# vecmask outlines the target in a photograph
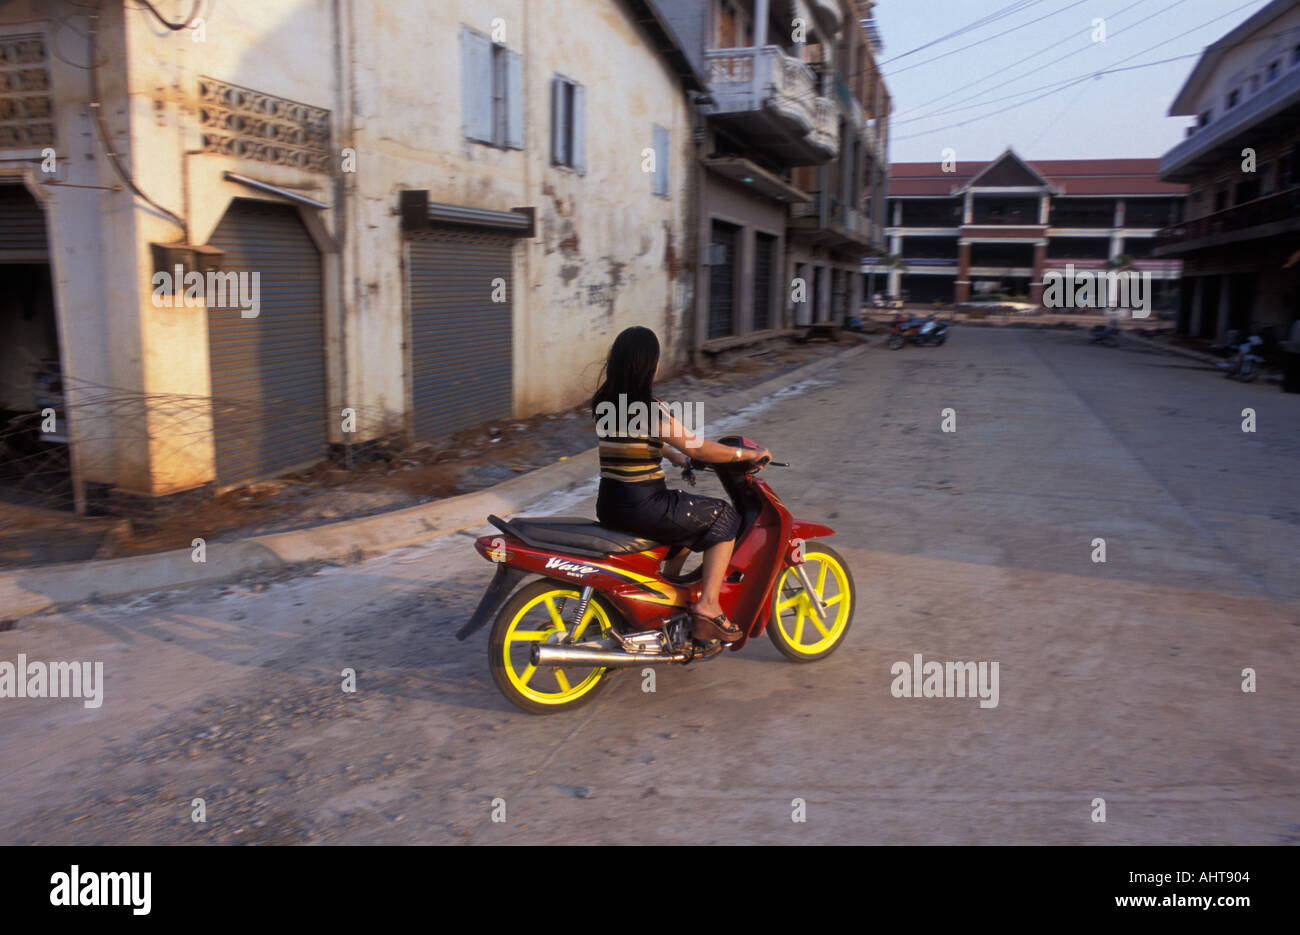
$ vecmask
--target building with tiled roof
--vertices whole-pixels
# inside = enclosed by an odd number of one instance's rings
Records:
[[[1181,220],[1187,186],[1158,179],[1158,159],[1024,160],[1010,149],[989,162],[893,163],[890,168],[887,238],[889,252],[901,257],[906,269],[865,266],[867,274],[875,273],[876,291],[907,294],[911,301],[961,303],[989,295],[1015,296],[1036,304],[1041,301],[1044,275],[1051,271],[1102,269],[1115,257],[1128,256],[1135,270],[1152,273],[1157,308],[1173,303],[1181,265],[1175,260],[1152,258],[1155,232]]]

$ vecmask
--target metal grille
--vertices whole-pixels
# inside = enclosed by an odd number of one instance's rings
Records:
[[[762,330],[770,327],[774,247],[775,237],[760,232],[756,234],[753,330]]]
[[[732,335],[734,318],[733,312],[735,280],[735,261],[736,227],[715,221],[713,225],[712,240],[714,247],[713,263],[710,268],[708,339]]]
[[[223,485],[272,475],[320,460],[326,454],[326,381],[320,257],[295,208],[240,199],[233,202],[214,232],[209,243],[225,251],[221,270],[260,275],[260,312],[257,318],[245,318],[238,307],[208,309],[209,344],[217,482]]]
[[[513,301],[512,264],[514,238],[495,232],[467,227],[445,227],[415,234],[408,242],[408,288],[413,434],[416,441],[436,441],[453,432],[495,419],[508,417],[513,413],[512,372]]]
[[[48,256],[44,212],[36,200],[21,184],[2,184],[0,188],[0,253],[21,251],[21,260],[40,260]]]

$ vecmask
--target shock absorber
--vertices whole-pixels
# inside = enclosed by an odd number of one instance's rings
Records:
[[[564,642],[571,642],[573,633],[577,626],[580,625],[585,615],[594,590],[592,586],[585,586],[581,591],[575,614],[571,622],[571,626]]]

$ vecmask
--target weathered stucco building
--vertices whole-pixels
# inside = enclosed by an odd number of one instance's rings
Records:
[[[695,347],[707,352],[761,339],[799,324],[842,320],[861,307],[861,265],[864,257],[882,252],[890,100],[874,57],[879,44],[868,0],[659,0],[659,4],[690,59],[708,76],[708,92],[698,98],[698,242],[703,245],[695,281]]]
[[[638,0],[531,0],[360,3],[355,0],[229,0],[191,17],[190,3],[85,2],[10,0],[0,5],[0,215],[0,409],[8,418],[54,407],[61,423],[39,443],[67,444],[75,486],[152,496],[269,476],[323,459],[332,445],[393,436],[428,442],[479,422],[573,404],[593,388],[612,335],[632,323],[654,326],[664,344],[665,372],[687,358],[694,278],[685,257],[694,251],[692,102],[705,83],[650,5]]]

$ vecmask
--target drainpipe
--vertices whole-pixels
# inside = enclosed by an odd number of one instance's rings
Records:
[[[347,286],[348,255],[347,224],[348,203],[346,182],[339,161],[335,160],[332,172],[333,202],[333,234],[337,250],[336,271],[339,321],[338,332],[339,338],[338,369],[341,391],[338,398],[347,406],[349,391],[349,356],[351,348],[348,338],[348,310],[350,306],[350,296]],[[355,144],[350,105],[350,62],[344,48],[344,32],[351,50],[351,8],[349,0],[332,0],[335,70],[337,76],[335,110],[337,117],[341,144],[345,139],[350,147]],[[352,468],[352,447],[347,437],[343,439],[347,469]]]
[[[705,186],[704,148],[707,141],[707,117],[702,108],[713,100],[707,91],[703,93],[691,91],[688,95],[692,133],[693,164],[686,176],[688,184],[685,229],[681,253],[683,268],[687,257],[695,257],[692,272],[694,279],[686,329],[689,360],[692,364],[699,364],[701,357],[701,346],[705,332],[701,322],[707,321],[701,306],[706,290],[701,286],[706,267],[702,260],[709,241],[704,238],[703,226],[706,213],[703,205]]]

